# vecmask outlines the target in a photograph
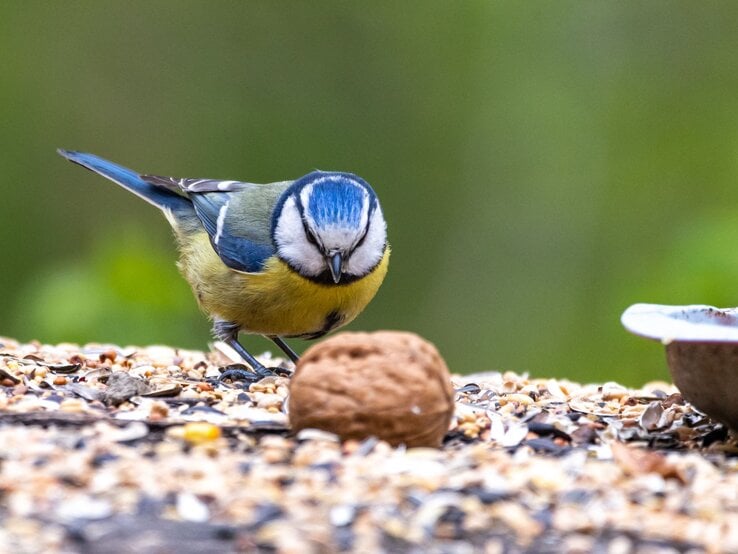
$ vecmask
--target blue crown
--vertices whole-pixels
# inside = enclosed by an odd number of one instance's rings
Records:
[[[362,206],[367,195],[360,183],[344,174],[333,173],[319,176],[313,183],[313,188],[307,208],[308,214],[317,227],[324,227],[334,224],[350,227],[356,227],[360,225]]]
[[[376,206],[376,195],[370,185],[365,181],[352,173],[338,172],[314,171],[296,180],[285,192],[275,208],[272,229],[274,229],[277,217],[285,200],[291,196],[295,197],[298,209],[303,216],[308,215],[317,227],[324,227],[337,224],[349,227],[356,227],[360,226],[361,213],[364,196],[362,189],[368,194],[369,206],[369,216]],[[306,215],[306,207],[302,204],[300,193],[303,188],[312,184],[313,188]]]

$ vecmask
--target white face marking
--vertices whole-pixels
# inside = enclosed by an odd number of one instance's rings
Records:
[[[287,199],[277,220],[274,236],[279,255],[301,274],[308,276],[318,276],[326,272],[328,267],[324,252],[341,252],[344,256],[344,272],[356,276],[363,276],[370,272],[381,260],[386,242],[386,224],[380,206],[376,206],[369,220],[370,195],[361,187],[365,194],[359,221],[359,226],[335,224],[319,228],[308,218],[307,224],[314,235],[319,247],[309,240],[306,234],[305,227],[294,196]],[[301,192],[301,198],[304,207],[309,202],[312,185],[308,185]],[[361,244],[357,247],[359,240]]]
[[[377,205],[371,217],[366,235],[362,244],[355,248],[349,257],[345,265],[345,271],[352,275],[362,275],[366,274],[378,264],[382,257],[386,241],[386,223],[382,215],[381,206]]]
[[[306,235],[301,217],[294,197],[288,197],[278,218],[274,233],[274,237],[280,256],[300,273],[310,276],[320,275],[326,268],[326,263],[324,257],[315,245],[309,241]]]
[[[216,233],[213,240],[216,245],[218,244],[221,237],[225,220],[229,206],[231,200],[228,200],[219,210],[219,211],[216,223]]]

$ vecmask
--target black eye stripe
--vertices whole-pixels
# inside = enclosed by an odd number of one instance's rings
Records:
[[[315,245],[318,250],[322,252],[324,251],[324,248],[310,228],[307,222],[307,218],[302,200],[299,194],[295,194],[294,197],[296,206],[304,229],[305,235],[309,243]]]
[[[303,216],[302,222],[304,229],[305,235],[307,239],[311,244],[315,245],[317,249],[323,252],[324,249],[322,245],[318,240],[316,236],[309,227],[304,217]]]
[[[368,234],[368,230],[370,225],[370,221],[365,228],[364,227],[363,233],[360,238],[355,245],[353,249],[354,250],[358,249],[365,241],[366,238]]]
[[[360,247],[364,243],[366,238],[368,234],[369,227],[371,226],[373,213],[376,206],[372,204],[368,212],[367,217],[367,223],[364,229],[361,237],[354,247],[354,250]]]

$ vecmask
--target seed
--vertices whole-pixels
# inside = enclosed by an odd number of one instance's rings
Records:
[[[204,422],[191,422],[186,424],[185,423],[183,436],[184,440],[193,444],[200,444],[216,440],[221,436],[221,432],[219,426]]]

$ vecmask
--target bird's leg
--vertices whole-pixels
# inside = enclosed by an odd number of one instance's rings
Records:
[[[219,381],[227,378],[252,382],[256,382],[265,377],[274,375],[273,371],[267,368],[257,361],[255,357],[248,352],[237,340],[239,329],[237,325],[231,322],[216,320],[213,326],[213,333],[216,338],[224,342],[233,348],[252,369],[252,371],[234,368],[228,369],[220,375]]]
[[[270,338],[284,353],[295,365],[299,361],[299,357],[287,344],[281,337],[276,336],[272,336],[268,338]]]

